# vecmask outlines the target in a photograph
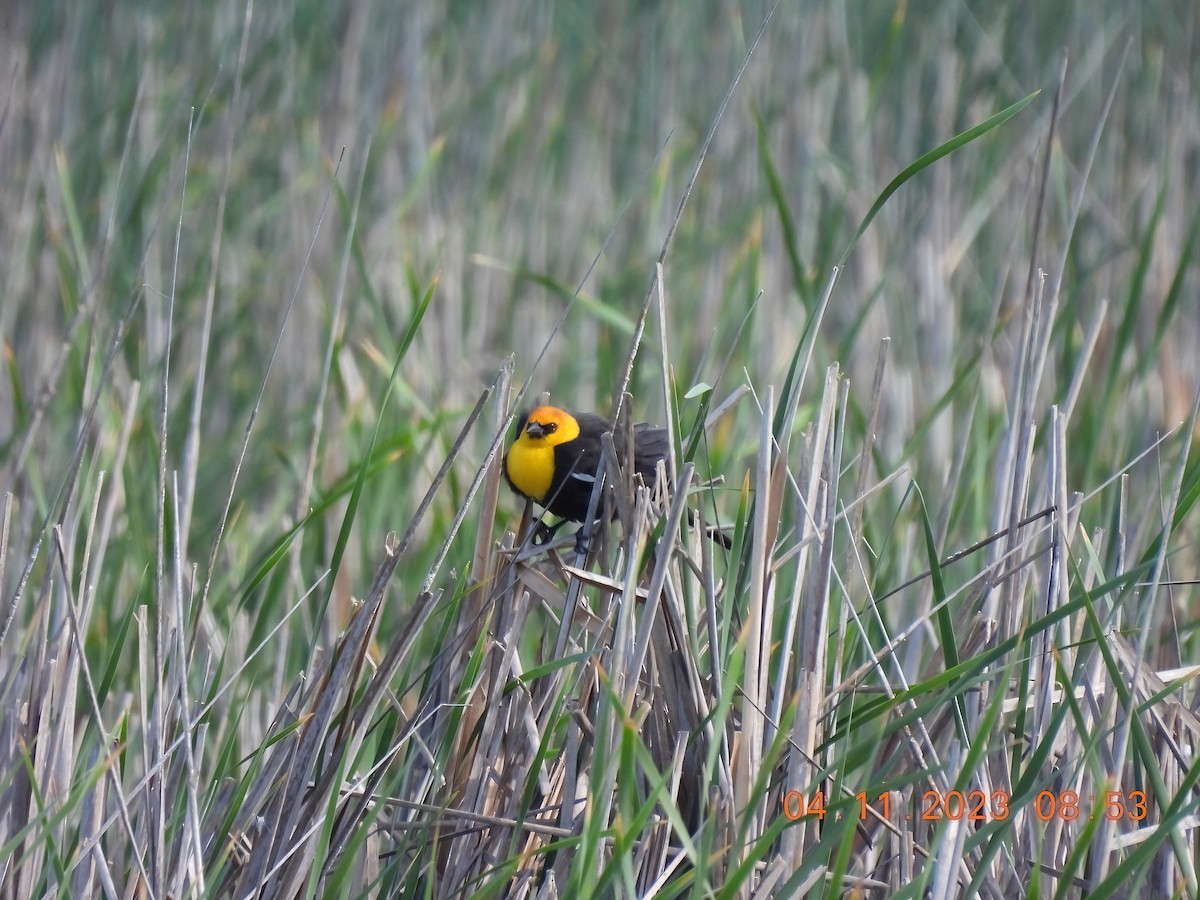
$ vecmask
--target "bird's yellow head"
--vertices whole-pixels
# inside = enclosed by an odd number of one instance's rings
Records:
[[[520,422],[517,444],[524,442],[533,446],[553,447],[578,438],[580,431],[580,425],[573,415],[563,409],[551,406],[543,406],[530,411]]]
[[[540,502],[547,498],[555,472],[554,447],[579,438],[580,427],[576,418],[563,409],[543,405],[527,413],[520,421],[517,437],[505,458],[505,471],[512,486],[521,494]]]

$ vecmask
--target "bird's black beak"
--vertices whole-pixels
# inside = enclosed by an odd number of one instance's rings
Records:
[[[528,435],[535,438],[540,438],[545,436],[545,430],[542,424],[536,421],[531,421],[526,426],[525,430]]]

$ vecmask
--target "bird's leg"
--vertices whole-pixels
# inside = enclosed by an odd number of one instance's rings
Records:
[[[547,525],[543,520],[539,519],[535,527],[533,535],[533,544],[536,546],[542,546],[550,543],[554,538],[557,533],[569,520],[563,519],[556,524],[552,526]]]
[[[594,532],[602,522],[599,519],[590,524],[583,524],[576,533],[574,551],[577,555],[586,556],[590,549],[590,540]]]
[[[578,556],[586,556],[589,549],[590,528],[586,525],[582,525],[575,535],[575,542],[574,553]]]

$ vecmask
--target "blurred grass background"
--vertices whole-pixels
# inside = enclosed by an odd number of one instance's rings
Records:
[[[297,293],[258,422],[240,500],[269,520],[295,503],[284,474],[305,440],[335,300],[344,293],[322,461],[327,480],[361,452],[363,424],[382,414],[385,440],[436,436],[511,352],[521,380],[611,228],[613,235],[533,385],[578,408],[598,407],[614,388],[651,267],[708,124],[768,6],[764,4],[414,4],[400,12],[365,3],[255,8],[248,28],[240,108],[231,108],[246,9],[118,4],[109,10],[52,3],[15,5],[7,14],[5,58],[11,61],[3,133],[4,334],[12,356],[0,400],[0,434],[22,437],[61,341],[71,340],[68,377],[32,441],[40,477],[52,477],[70,452],[59,425],[76,420],[86,359],[104,343],[123,304],[146,287],[118,377],[154,381],[165,351],[166,295],[174,293],[172,434],[185,429],[209,290],[214,316],[198,495],[220,494],[282,316]],[[781,5],[717,135],[668,264],[672,364],[678,381],[778,383],[830,271],[881,186],[921,153],[1031,91],[1053,87],[1065,52],[1071,59],[1039,266],[1064,247],[1066,221],[1092,135],[1104,129],[1063,273],[1065,314],[1055,326],[1056,363],[1069,371],[1084,327],[1105,299],[1113,310],[1096,352],[1110,379],[1154,369],[1155,377],[1083,392],[1078,420],[1095,445],[1077,474],[1094,477],[1182,418],[1195,381],[1196,316],[1175,314],[1196,288],[1186,265],[1195,228],[1195,64],[1189,3],[1036,6],[948,4]],[[971,359],[989,405],[1003,404],[994,382],[1011,357],[1013,336],[1002,329],[1029,267],[1037,152],[1047,133],[1049,93],[1018,123],[923,173],[891,200],[848,261],[818,347],[819,359],[837,359],[855,384],[869,383],[880,336],[894,338],[879,431],[879,453],[945,472],[962,433],[952,409],[933,410]],[[412,309],[434,279],[435,294],[392,410],[371,409]],[[405,464],[377,473],[378,496],[403,497],[412,472]],[[1103,102],[1126,44],[1131,55],[1107,122]],[[360,196],[349,272],[340,274],[352,199]],[[317,227],[338,158],[338,201]],[[635,373],[635,393],[658,380],[651,360]],[[211,254],[219,197],[225,197],[218,259]],[[189,116],[197,120],[181,199]],[[213,510],[196,509],[202,531],[216,527]],[[183,214],[175,276],[175,227]],[[121,394],[103,400],[116,416]],[[87,330],[66,330],[82,314]]]
[[[657,257],[710,124],[771,4],[755,2],[473,3],[81,4],[10,4],[0,15],[0,172],[0,328],[7,370],[0,382],[0,482],[13,499],[2,585],[13,621],[0,651],[11,661],[35,640],[27,631],[57,581],[46,545],[54,523],[82,550],[93,499],[111,515],[103,565],[94,565],[87,656],[106,675],[102,702],[139,691],[137,658],[120,654],[133,610],[153,600],[159,491],[166,489],[165,533],[182,527],[181,578],[207,587],[201,630],[215,647],[253,645],[336,562],[321,588],[341,604],[326,618],[318,598],[303,606],[230,703],[248,729],[234,755],[250,753],[295,672],[347,621],[349,597],[364,595],[387,532],[404,529],[479,394],[511,354],[520,385],[578,286],[581,292],[530,384],[570,408],[609,410]],[[1039,448],[1048,453],[1046,410],[1066,401],[1093,326],[1097,340],[1067,426],[1069,489],[1090,492],[1187,416],[1200,382],[1200,282],[1192,262],[1200,219],[1200,87],[1195,4],[1183,1],[1010,4],[931,2],[785,3],[778,6],[717,130],[665,265],[669,361],[648,341],[631,382],[636,418],[664,421],[660,372],[667,365],[679,395],[710,384],[714,406],[742,386],[781,386],[831,273],[882,188],[920,155],[1036,90],[1043,93],[1013,120],[914,176],[891,198],[849,255],[816,338],[814,366],[838,362],[850,383],[847,446],[862,446],[881,338],[891,338],[872,451],[872,482],[903,468],[920,489],[947,553],[995,532],[1000,479],[994,466],[1009,424],[1029,271],[1059,280],[1036,400]],[[473,433],[397,570],[402,589],[378,624],[381,643],[400,630],[490,440]],[[716,506],[732,518],[758,441],[759,410],[745,397],[710,430],[701,472],[726,478]],[[1144,548],[1163,524],[1151,500],[1166,476],[1151,456],[1124,489],[1147,504],[1126,523],[1115,485],[1097,498],[1089,520]],[[1194,587],[1171,594],[1153,664],[1175,666],[1196,658]],[[893,534],[907,479],[867,514],[863,536],[877,549]],[[1053,140],[1040,236],[1035,236],[1041,165],[1063,59],[1066,82]],[[460,592],[472,560],[470,539],[453,544],[438,586]],[[1195,524],[1184,521],[1171,537],[1178,575],[1195,577]],[[881,590],[915,573],[886,554],[870,575]],[[505,493],[492,526],[514,528],[519,504]],[[159,453],[181,480],[177,494],[159,484]],[[275,565],[300,521],[291,569]],[[796,422],[800,431],[818,399],[815,382]],[[689,424],[702,407],[693,398],[678,413]],[[212,555],[231,489],[228,530]],[[233,473],[250,422],[244,466]]]

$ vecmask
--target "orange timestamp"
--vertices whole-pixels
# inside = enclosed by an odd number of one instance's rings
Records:
[[[1076,791],[1068,789],[1058,792],[1043,790],[1034,796],[1030,804],[1031,813],[1041,822],[1049,822],[1056,819],[1069,822],[1099,814],[1108,820],[1140,822],[1149,815],[1148,801],[1144,791],[1106,791],[1097,797],[1089,794],[1086,810],[1083,799]],[[952,790],[948,791],[928,790],[922,793],[920,808],[915,818],[927,821],[952,820],[983,821],[1006,821],[1012,813],[1011,798],[1008,791],[998,790],[987,792],[978,789],[966,791]],[[826,808],[824,793],[819,790],[807,795],[801,791],[789,790],[782,797],[783,815],[792,821],[807,817],[823,820],[831,811]],[[854,797],[859,820],[865,820],[869,817],[889,818],[892,793],[886,791],[871,800],[865,791],[857,793]],[[915,817],[906,815],[906,821]]]

